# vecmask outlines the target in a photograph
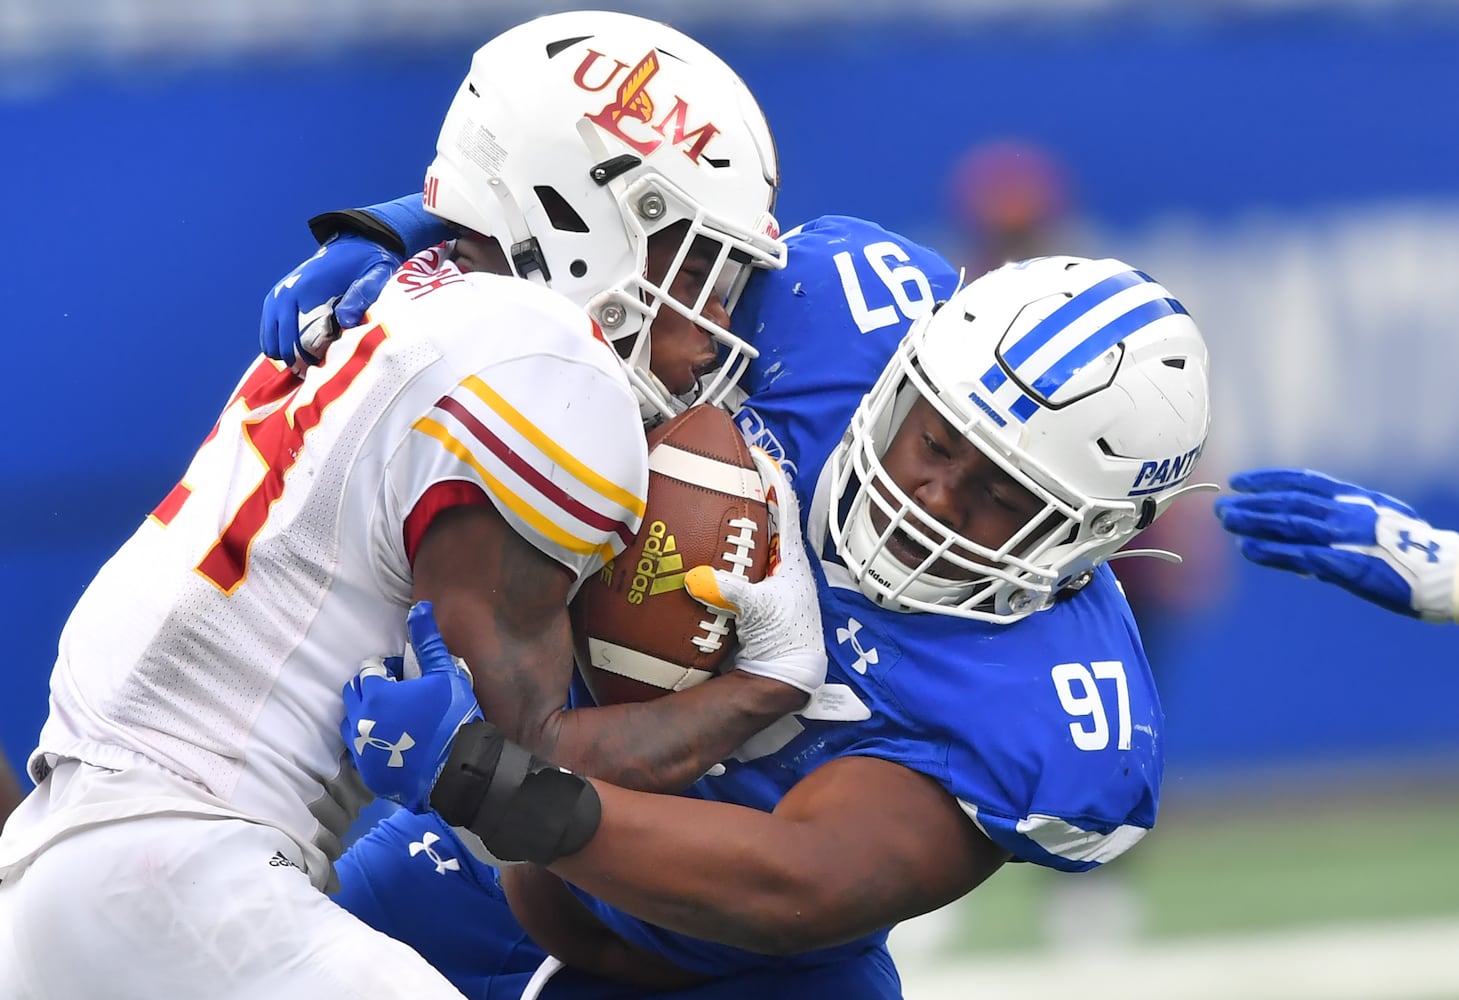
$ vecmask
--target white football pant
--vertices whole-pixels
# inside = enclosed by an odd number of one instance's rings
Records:
[[[298,849],[278,830],[240,820],[163,815],[135,818],[78,831],[51,845],[19,876],[0,884],[0,998],[15,1000],[246,998],[268,1000],[341,1000],[345,998],[460,999],[462,995],[410,948],[366,926],[322,894],[297,866]]]

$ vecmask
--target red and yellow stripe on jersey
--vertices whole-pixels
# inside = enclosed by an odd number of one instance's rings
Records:
[[[471,375],[438,401],[429,413],[416,421],[412,429],[435,440],[450,456],[469,468],[504,514],[529,529],[523,534],[539,536],[538,546],[581,573],[615,557],[632,540],[645,509],[644,486],[615,483],[478,375]],[[643,448],[641,438],[622,445]]]

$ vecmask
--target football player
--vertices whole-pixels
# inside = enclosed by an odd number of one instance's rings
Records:
[[[561,696],[538,697],[570,669],[567,600],[638,529],[648,474],[642,412],[673,410],[715,358],[737,274],[782,261],[769,217],[778,178],[769,126],[741,80],[712,53],[672,28],[634,16],[587,12],[543,18],[507,32],[480,50],[446,117],[427,185],[431,209],[463,229],[461,241],[416,255],[395,272],[366,324],[336,333],[326,361],[297,375],[267,358],[251,366],[181,480],[92,581],[66,624],[51,684],[51,710],[28,768],[38,785],[0,835],[0,996],[19,998],[239,996],[459,996],[457,991],[411,949],[371,929],[327,899],[341,837],[364,798],[341,738],[341,655],[401,647],[412,602],[432,599],[444,637],[478,664],[474,700],[518,706],[524,722],[569,756],[578,741],[609,750],[628,708],[575,713],[571,726],[560,724]],[[717,679],[713,737],[659,727],[632,752],[697,776],[751,733],[806,700],[802,689],[738,670]],[[650,333],[689,347],[662,386],[643,379],[634,364]],[[414,741],[359,724],[352,740],[396,755]]]
[[[1121,855],[1154,824],[1163,764],[1163,718],[1134,622],[1105,562],[1186,491],[1208,427],[1205,344],[1184,309],[1157,282],[1119,262],[1053,257],[1001,267],[951,298],[956,276],[938,255],[861,220],[826,217],[787,235],[788,268],[752,276],[733,322],[755,349],[737,419],[749,439],[792,470],[815,576],[830,672],[808,704],[756,736],[679,796],[648,796],[599,783],[602,822],[585,848],[541,866],[489,867],[463,849],[482,798],[464,790],[451,763],[491,758],[499,733],[475,720],[450,744],[408,751],[404,770],[419,769],[411,797],[446,814],[394,815],[342,859],[343,904],[412,945],[472,996],[516,996],[537,968],[554,970],[541,945],[568,962],[542,995],[635,996],[661,971],[644,954],[683,970],[689,996],[898,996],[901,988],[884,942],[891,925],[965,895],[1010,859],[1081,872]],[[369,717],[390,732],[406,726],[411,685],[462,686],[446,659],[428,678],[396,684],[368,681]],[[695,593],[716,606],[746,605],[733,578],[717,577]],[[575,680],[575,705],[591,701]]]
[[[1337,585],[1370,602],[1400,614],[1435,622],[1459,621],[1459,532],[1434,528],[1406,504],[1394,498],[1303,468],[1266,468],[1234,474],[1229,483],[1238,495],[1218,497],[1214,509],[1224,528],[1238,537],[1238,549],[1253,562],[1310,576]]]

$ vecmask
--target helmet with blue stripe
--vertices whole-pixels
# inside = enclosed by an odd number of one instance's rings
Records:
[[[983,275],[913,326],[859,408],[831,461],[833,481],[830,530],[839,554],[869,597],[897,610],[936,612],[998,622],[1011,622],[1052,604],[1058,593],[1087,583],[1091,573],[1186,492],[1209,428],[1207,351],[1202,336],[1185,309],[1161,284],[1119,260],[1056,256],[1009,264]],[[972,540],[943,525],[892,479],[881,459],[917,399],[926,399],[943,419],[1037,501],[1035,513],[1004,541]],[[907,551],[926,555],[909,564]],[[899,534],[914,546],[891,542]]]

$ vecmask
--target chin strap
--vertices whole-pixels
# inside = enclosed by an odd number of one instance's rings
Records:
[[[1216,483],[1196,483],[1183,486],[1159,502],[1162,512],[1177,500],[1189,494],[1205,492],[1221,492],[1221,487]]]
[[[1135,557],[1151,557],[1174,564],[1183,564],[1183,557],[1172,551],[1160,549],[1129,549],[1116,552],[1106,558],[1105,562],[1112,562],[1116,560]]]

